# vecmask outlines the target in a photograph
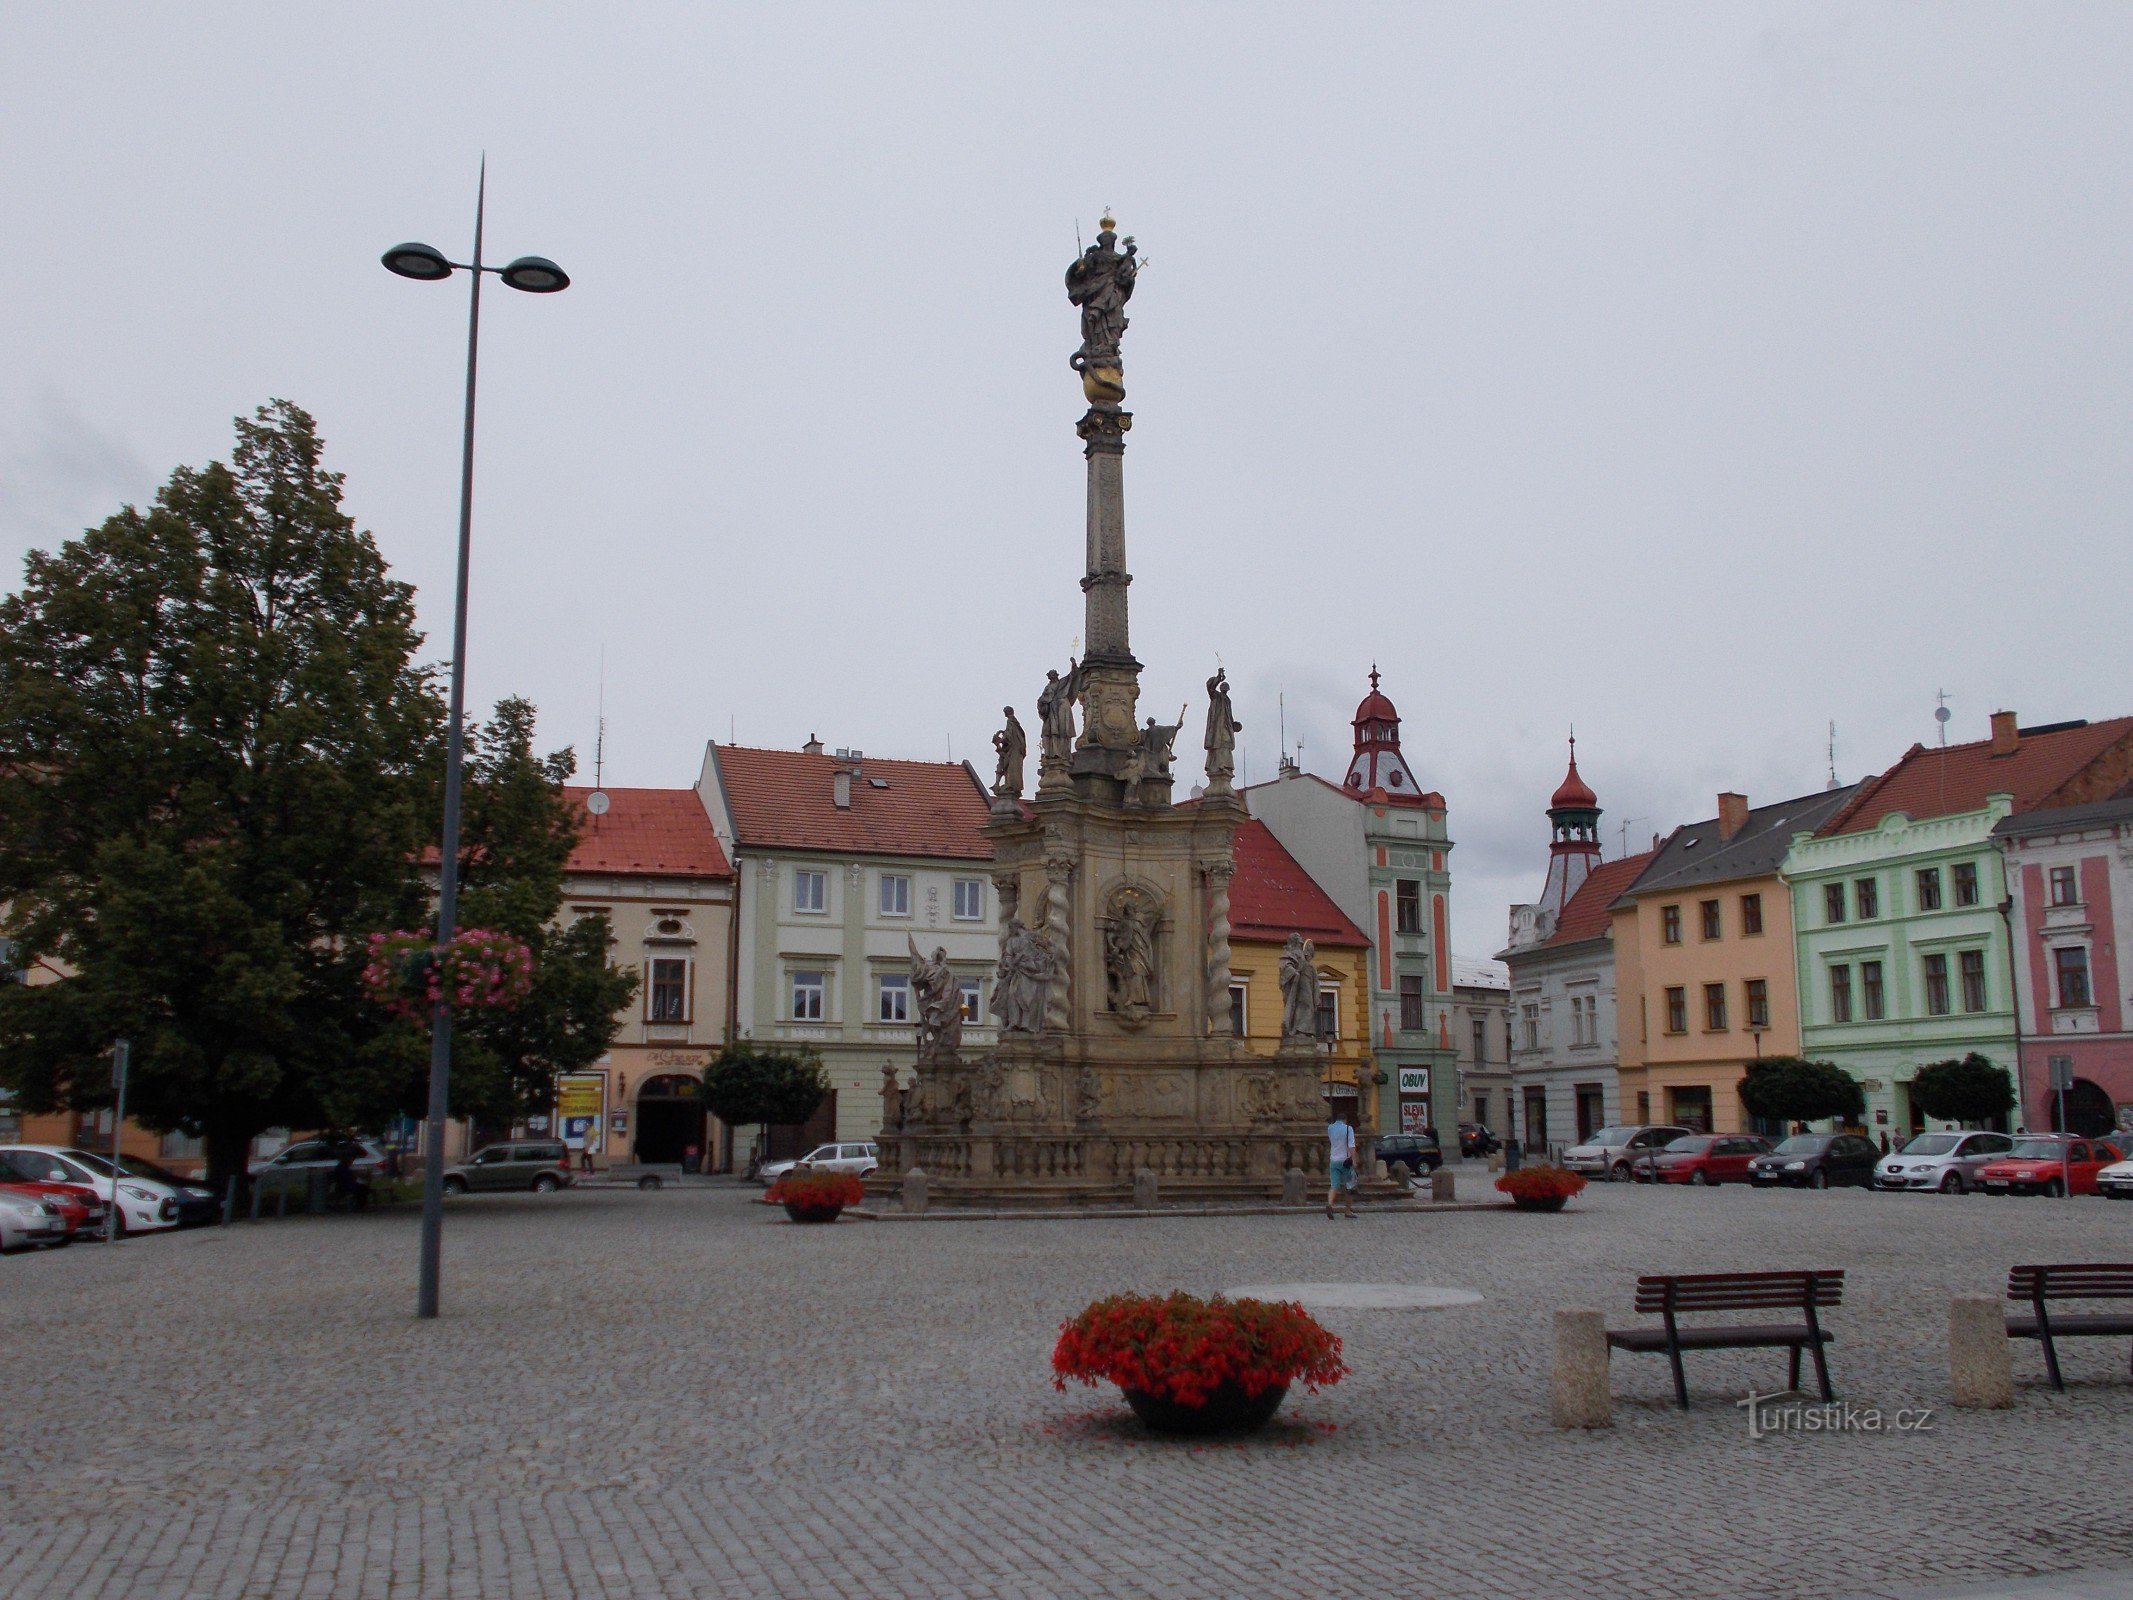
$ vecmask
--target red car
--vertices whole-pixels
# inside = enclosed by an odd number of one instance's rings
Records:
[[[69,1243],[78,1236],[96,1237],[105,1225],[106,1207],[103,1198],[88,1186],[47,1180],[39,1177],[16,1156],[0,1151],[0,1192],[9,1192],[52,1203],[59,1209]]]
[[[1673,1139],[1652,1158],[1637,1162],[1631,1169],[1635,1181],[1653,1181],[1701,1186],[1729,1182],[1748,1182],[1748,1160],[1773,1148],[1770,1140],[1759,1136],[1696,1134]]]
[[[2112,1142],[2056,1134],[2018,1137],[2009,1153],[1979,1168],[1977,1184],[1988,1193],[2096,1194],[2096,1175],[2103,1167],[2125,1158]]]

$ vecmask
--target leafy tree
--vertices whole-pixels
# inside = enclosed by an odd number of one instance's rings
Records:
[[[1919,1067],[1910,1088],[1912,1102],[1928,1116],[1966,1126],[1990,1123],[2017,1103],[2010,1073],[1974,1051],[1959,1060],[1946,1060]]]
[[[771,1049],[745,1037],[726,1045],[707,1066],[700,1090],[707,1109],[727,1126],[799,1124],[811,1117],[831,1088],[827,1073],[813,1049],[805,1046],[790,1052]]]
[[[1856,1080],[1832,1063],[1808,1060],[1795,1056],[1770,1057],[1750,1065],[1738,1091],[1743,1105],[1754,1116],[1782,1122],[1815,1121],[1832,1118],[1855,1122],[1865,1110],[1864,1094]]]

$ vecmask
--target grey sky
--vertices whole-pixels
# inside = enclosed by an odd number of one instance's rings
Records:
[[[1820,786],[1831,718],[1847,780],[1929,737],[1936,688],[1969,738],[2002,706],[2032,721],[2133,711],[2128,556],[2133,9],[2111,6],[1206,6],[227,5],[13,7],[0,57],[0,562],[60,539],[228,445],[230,416],[282,395],[317,413],[352,503],[441,630],[448,618],[464,297],[386,275],[377,253],[405,237],[465,250],[478,151],[490,153],[490,254],[552,254],[577,280],[563,296],[487,298],[471,671],[476,699],[521,691],[589,760],[600,649],[606,646],[610,783],[689,783],[706,737],[981,757],[1006,697],[1023,707],[1080,633],[1081,470],[1063,269],[1107,202],[1147,259],[1128,333],[1128,540],[1145,710],[1167,718],[1222,657],[1235,681],[1252,777],[1272,774],[1278,692],[1307,765],[1336,776],[1372,659],[1406,718],[1407,753],[1450,801],[1458,949],[1485,955],[1543,870],[1545,803],[1573,720],[1610,846],[1709,812],[1721,786],[1762,802]]]

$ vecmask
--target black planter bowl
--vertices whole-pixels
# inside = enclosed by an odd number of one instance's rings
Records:
[[[1287,1385],[1273,1387],[1250,1397],[1238,1385],[1224,1381],[1201,1406],[1189,1406],[1136,1389],[1122,1388],[1122,1393],[1136,1416],[1153,1432],[1184,1436],[1201,1436],[1258,1431],[1272,1418],[1287,1394]]]
[[[1565,1207],[1570,1197],[1566,1195],[1531,1197],[1512,1196],[1515,1208],[1523,1211],[1546,1212],[1561,1212]]]
[[[841,1213],[843,1206],[804,1206],[784,1201],[784,1210],[791,1221],[805,1224],[834,1223]]]

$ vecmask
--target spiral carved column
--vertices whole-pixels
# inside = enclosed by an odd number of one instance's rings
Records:
[[[1210,1033],[1217,1036],[1233,1036],[1230,1008],[1231,959],[1229,886],[1234,869],[1232,862],[1211,864],[1206,870],[1209,911],[1206,981],[1206,1002]]]
[[[1074,860],[1071,855],[1053,855],[1046,859],[1047,890],[1045,913],[1045,935],[1054,960],[1054,975],[1047,992],[1045,1022],[1047,1031],[1064,1030],[1070,1026],[1072,963],[1069,912],[1069,896]]]

